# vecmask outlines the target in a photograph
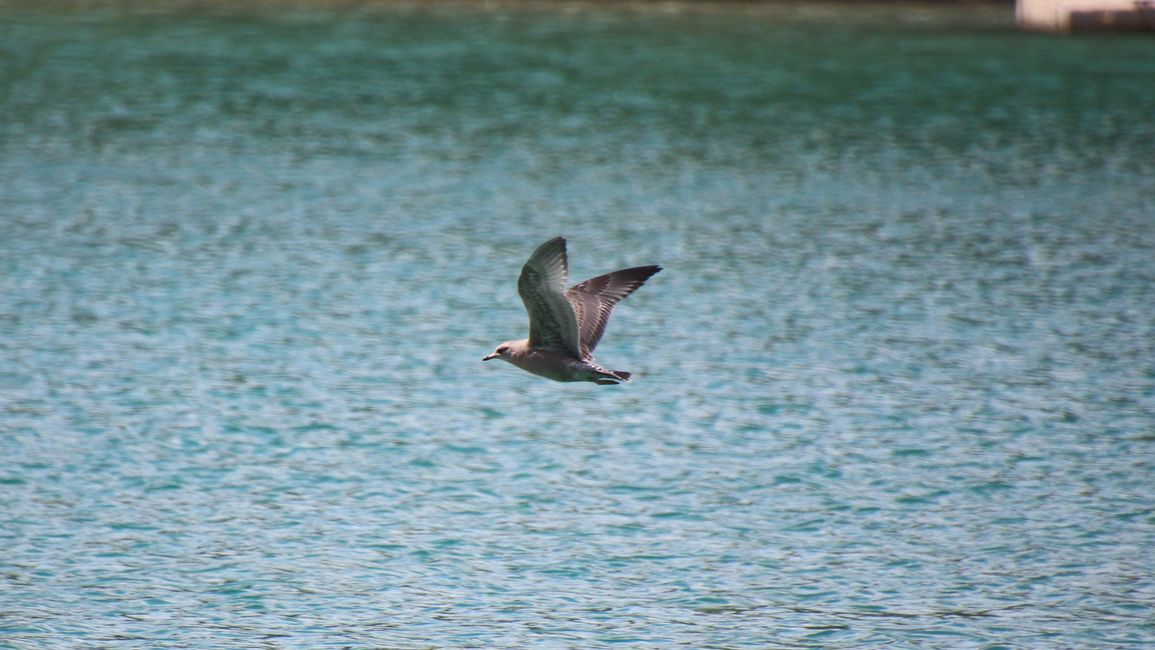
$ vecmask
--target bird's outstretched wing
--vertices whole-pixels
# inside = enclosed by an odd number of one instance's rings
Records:
[[[556,237],[539,246],[523,267],[518,282],[518,290],[528,313],[530,322],[529,345],[533,347],[544,347],[566,352],[580,359],[582,350],[580,342],[578,320],[571,302],[566,296],[567,268],[566,241],[561,237]]]
[[[580,344],[582,358],[589,358],[603,335],[614,306],[644,284],[648,278],[660,271],[661,267],[652,265],[619,270],[587,280],[569,289],[565,294],[576,313],[580,329]]]

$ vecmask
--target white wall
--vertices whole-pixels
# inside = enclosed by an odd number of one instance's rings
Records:
[[[1020,25],[1034,29],[1043,29],[1057,31],[1067,31],[1069,27],[1069,19],[1071,11],[1121,11],[1134,10],[1139,3],[1134,0],[1018,0],[1016,6],[1017,18]]]

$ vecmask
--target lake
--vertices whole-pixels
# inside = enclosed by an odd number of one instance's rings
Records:
[[[1056,37],[1016,31],[1010,6],[645,3],[32,3],[0,2],[0,613],[0,648],[1109,648],[1155,646],[1155,40],[1133,36]],[[527,330],[515,279],[533,248],[556,234],[568,237],[572,283],[622,267],[659,263],[666,269],[618,307],[597,355],[603,365],[635,373],[625,386],[554,383],[480,357]]]

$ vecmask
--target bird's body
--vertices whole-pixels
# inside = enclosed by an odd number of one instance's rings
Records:
[[[605,370],[589,359],[579,359],[566,352],[545,348],[530,347],[527,340],[509,342],[509,351],[499,357],[528,372],[557,381],[565,382],[582,381],[593,381],[599,383],[617,383],[628,379],[629,373]]]
[[[523,267],[518,283],[518,289],[530,319],[530,336],[526,339],[504,342],[482,360],[500,358],[530,373],[563,382],[588,381],[604,385],[627,382],[632,373],[604,369],[594,360],[592,353],[604,333],[606,325],[615,305],[638,288],[651,276],[662,269],[657,266],[645,266],[621,270],[593,278],[566,289],[568,270],[565,239],[556,237],[538,247]]]

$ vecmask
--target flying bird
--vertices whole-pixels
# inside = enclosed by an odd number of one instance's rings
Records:
[[[593,359],[593,351],[602,337],[614,306],[644,284],[648,278],[660,271],[661,267],[655,265],[643,266],[620,270],[592,278],[567,289],[568,268],[565,238],[555,237],[540,245],[523,266],[518,282],[518,290],[529,316],[529,339],[505,341],[482,360],[499,358],[531,373],[561,382],[590,381],[600,385],[611,385],[630,380],[631,372],[604,369]]]

